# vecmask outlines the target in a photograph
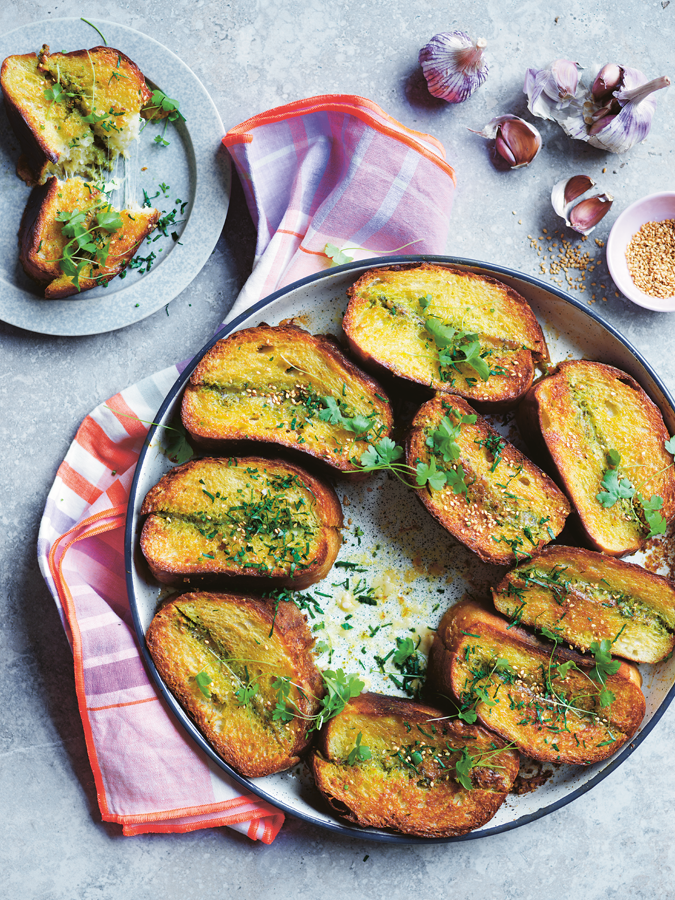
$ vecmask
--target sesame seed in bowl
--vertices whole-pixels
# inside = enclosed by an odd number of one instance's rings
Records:
[[[607,245],[607,262],[610,273],[617,287],[629,300],[647,309],[664,312],[675,311],[675,192],[663,192],[645,197],[629,206],[617,219],[610,233]]]

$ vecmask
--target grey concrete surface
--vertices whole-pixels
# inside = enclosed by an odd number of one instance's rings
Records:
[[[43,504],[57,468],[82,418],[98,403],[125,386],[197,351],[221,321],[251,269],[255,235],[237,184],[228,217],[214,253],[193,283],[164,311],[121,331],[85,338],[47,338],[0,323],[0,495],[3,551],[0,563],[0,680],[3,709],[0,727],[0,897],[78,900],[225,898],[366,898],[370,900],[449,897],[495,900],[574,897],[649,900],[675,897],[673,840],[675,708],[668,710],[655,730],[621,768],[586,795],[544,819],[500,836],[449,846],[389,846],[332,836],[290,818],[273,846],[256,845],[224,828],[185,835],[122,837],[120,827],[101,823],[76,704],[70,655],[52,600],[37,569],[35,545]],[[503,173],[492,166],[487,144],[471,132],[499,113],[526,113],[522,87],[525,70],[565,56],[586,65],[615,61],[641,69],[649,76],[675,75],[675,3],[668,0],[480,0],[443,3],[438,0],[149,0],[99,2],[5,0],[0,6],[0,33],[36,20],[81,15],[119,22],[149,34],[179,55],[203,81],[228,128],[263,110],[300,97],[335,92],[368,96],[405,125],[438,136],[459,179],[448,253],[507,265],[540,276],[540,259],[529,238],[560,228],[548,201],[551,185],[564,176],[586,171],[616,198],[614,207],[593,236],[604,240],[616,216],[631,202],[652,191],[675,188],[673,94],[661,92],[650,138],[620,158],[569,140],[553,123],[540,123],[545,147],[531,168]],[[452,108],[428,96],[417,63],[417,51],[434,33],[459,27],[488,40],[492,70],[485,87],[463,104]],[[599,265],[578,295],[594,307],[637,346],[675,392],[674,318],[637,309],[613,291],[599,246],[589,239]]]

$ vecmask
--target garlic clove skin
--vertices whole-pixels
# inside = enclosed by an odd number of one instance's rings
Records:
[[[613,197],[605,193],[588,198],[576,203],[574,202],[596,184],[588,175],[575,175],[570,178],[561,180],[553,188],[551,194],[551,202],[556,213],[565,219],[567,226],[584,235],[589,234],[607,213],[613,202]]]
[[[529,165],[536,157],[542,147],[542,140],[539,131],[531,124],[516,116],[508,114],[492,119],[483,130],[474,132],[487,139],[495,139],[495,150],[507,163],[510,168],[515,169]]]
[[[543,118],[556,120],[555,112],[568,106],[576,99],[579,91],[579,79],[578,64],[570,60],[561,59],[553,62],[545,70],[527,69],[523,90],[528,98],[528,108],[533,114]]]
[[[591,233],[596,226],[609,211],[613,202],[613,196],[606,194],[601,194],[583,200],[573,207],[569,215],[569,221],[570,227],[583,235],[587,235]]]
[[[484,57],[486,42],[482,37],[473,43],[466,33],[458,31],[437,34],[420,50],[419,58],[429,91],[432,95],[451,103],[463,102],[486,80],[489,70],[488,64]]]

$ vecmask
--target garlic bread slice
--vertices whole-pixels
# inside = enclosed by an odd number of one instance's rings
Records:
[[[359,470],[358,460],[368,446],[391,433],[393,418],[389,400],[380,385],[356,366],[341,352],[333,339],[322,335],[312,335],[292,323],[276,326],[263,325],[240,331],[217,343],[206,353],[190,377],[182,402],[182,422],[197,445],[222,449],[224,442],[250,440],[270,442],[309,454],[342,471],[351,472]]]
[[[160,215],[159,211],[151,208],[115,209],[96,186],[79,178],[72,178],[62,181],[50,176],[44,185],[33,188],[23,215],[19,233],[20,261],[27,275],[44,286],[45,299],[62,299],[107,283],[124,270],[146,237],[153,231]],[[78,218],[81,229],[87,231],[91,249],[81,249],[72,237],[64,234],[65,217]],[[62,270],[66,248],[76,262],[87,260],[76,277]],[[106,227],[96,226],[102,219]]]
[[[494,735],[479,726],[470,726],[449,718],[442,710],[400,698],[366,692],[350,701],[342,712],[323,727],[310,758],[310,766],[317,786],[332,807],[347,821],[424,837],[444,837],[464,834],[483,825],[492,818],[505,799],[518,773],[520,756]]]
[[[203,576],[238,576],[274,579],[277,584],[301,588],[320,580],[331,568],[341,544],[342,510],[337,496],[331,487],[293,464],[278,460],[249,457],[237,459],[206,458],[190,461],[170,471],[148,492],[141,509],[141,515],[148,515],[141,532],[140,545],[152,572],[159,581],[168,583]]]
[[[10,123],[18,138],[24,154],[27,172],[20,168],[19,173],[30,184],[43,184],[51,174],[63,180],[74,175],[98,179],[102,170],[112,168],[113,161],[120,154],[125,154],[129,146],[138,136],[141,123],[140,111],[152,95],[138,66],[122,52],[107,46],[102,46],[65,53],[51,53],[49,46],[45,44],[39,52],[6,57],[0,71],[0,83]]]
[[[672,456],[664,449],[669,436],[659,409],[635,380],[623,371],[601,363],[583,360],[570,360],[559,364],[554,373],[542,380],[529,391],[518,411],[519,427],[526,440],[542,442],[565,490],[573,504],[587,538],[593,548],[615,557],[639,550],[651,532],[651,523],[665,519],[662,528],[675,516],[675,473]]]
[[[606,666],[590,658],[539,640],[472,601],[463,601],[449,609],[442,619],[433,642],[429,659],[428,681],[431,688],[447,696],[454,696],[465,717],[475,715],[481,723],[507,740],[515,743],[523,753],[537,760],[578,765],[588,765],[604,760],[622,747],[636,732],[644,716],[646,706],[639,672],[632,664],[613,660]]]
[[[417,492],[421,501],[442,526],[486,562],[505,566],[532,553],[556,537],[562,529],[570,509],[568,501],[551,479],[497,432],[460,397],[447,394],[438,394],[420,408],[413,421],[407,445],[407,462],[415,469],[420,463],[432,473],[426,486]]]
[[[540,326],[525,299],[511,288],[495,279],[445,266],[424,263],[418,265],[381,268],[369,270],[348,290],[350,301],[342,324],[352,350],[364,363],[439,391],[455,393],[488,407],[515,403],[532,385],[535,365],[548,359],[548,351]]]
[[[257,777],[285,770],[296,764],[311,740],[308,723],[316,713],[325,692],[321,674],[315,664],[312,650],[313,640],[304,616],[294,604],[282,601],[277,607],[260,599],[238,595],[195,592],[172,599],[153,618],[146,635],[148,648],[162,679],[220,756],[243,776]],[[293,703],[298,714],[290,718],[274,716],[279,696],[273,685],[282,678],[289,688],[286,704]]]
[[[675,587],[670,581],[639,566],[588,550],[564,546],[550,546],[510,571],[498,586],[491,588],[495,607],[513,622],[539,629],[544,628],[585,653],[593,643],[608,640],[612,643],[612,653],[635,662],[658,663],[675,648]]]

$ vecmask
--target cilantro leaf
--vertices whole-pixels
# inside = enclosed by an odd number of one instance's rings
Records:
[[[604,639],[599,643],[595,641],[590,644],[590,650],[594,657],[595,661],[595,666],[590,671],[590,677],[604,686],[607,676],[615,674],[619,669],[621,665],[620,660],[612,660],[611,653],[612,642],[608,639]]]
[[[659,511],[663,505],[663,499],[657,495],[653,495],[649,501],[640,494],[638,496],[643,509],[646,522],[650,529],[647,538],[666,533],[667,527],[667,521]]]
[[[437,346],[441,349],[451,346],[458,332],[456,329],[449,325],[445,325],[437,318],[430,317],[425,319],[425,328],[432,336]]]
[[[664,447],[668,453],[675,456],[675,436],[674,436],[664,443]]]
[[[195,676],[196,683],[203,695],[209,700],[211,696],[211,693],[208,687],[212,682],[211,678],[204,669]]]
[[[361,414],[354,417],[343,417],[342,424],[345,429],[352,432],[357,435],[367,432],[371,426],[371,420]]]
[[[461,464],[457,464],[455,469],[446,470],[445,474],[448,484],[452,489],[454,494],[459,494],[464,493],[468,499],[468,486],[466,483],[466,473]]]
[[[335,398],[328,396],[320,398],[325,405],[325,409],[321,410],[318,414],[319,419],[330,424],[341,424],[343,419],[343,415]]]
[[[400,666],[416,652],[416,647],[415,643],[411,637],[400,638],[396,638],[397,648],[393,655],[393,661],[395,665]]]
[[[422,487],[427,485],[434,490],[440,491],[447,484],[447,476],[445,471],[439,471],[436,466],[435,458],[432,456],[428,464],[421,462],[417,464],[416,471],[416,480],[418,485]]]
[[[475,765],[475,760],[468,752],[467,748],[464,747],[459,758],[455,764],[456,781],[467,790],[473,790],[473,785],[470,779],[470,771]]]
[[[631,499],[635,494],[635,489],[631,482],[626,478],[619,475],[617,469],[612,468],[605,471],[601,484],[604,489],[595,496],[598,501],[604,508],[610,508],[620,499]]]
[[[353,261],[354,257],[348,255],[342,250],[332,243],[326,243],[323,253],[332,261],[330,265],[335,266],[347,263]]]
[[[96,219],[97,226],[109,232],[113,232],[123,227],[123,222],[119,212],[113,209],[109,209],[100,212],[97,214]]]
[[[165,430],[162,436],[162,440],[159,446],[160,451],[170,460],[177,464],[183,464],[193,457],[194,453],[187,439],[187,432],[182,424],[180,420],[176,420],[175,425],[171,426],[163,426]]]
[[[365,761],[372,758],[372,754],[369,748],[361,743],[362,739],[362,732],[359,732],[356,739],[355,745],[348,755],[347,760],[348,765],[353,765],[358,761]]]

